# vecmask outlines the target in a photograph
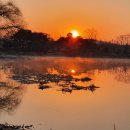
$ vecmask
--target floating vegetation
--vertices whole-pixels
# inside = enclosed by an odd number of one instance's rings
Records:
[[[52,87],[45,85],[41,85],[43,86],[39,86],[39,90],[40,88],[42,90],[51,88]]]
[[[88,90],[92,92],[96,90],[98,88],[100,88],[94,85],[86,86],[80,86],[76,84],[79,82],[84,82],[85,85],[85,82],[88,82],[92,80],[92,79],[88,77],[80,78],[82,79],[78,78],[75,78],[71,75],[55,74],[44,74],[34,73],[30,73],[32,74],[20,75],[15,75],[11,78],[18,81],[22,83],[23,84],[39,84],[38,87],[39,89],[43,90],[48,89],[53,87],[49,85],[51,84],[49,83],[55,83],[57,87],[61,87],[60,90],[61,91],[63,92],[61,93],[72,93],[74,89],[75,90]]]
[[[65,92],[72,93],[72,89],[68,88],[63,88],[61,89],[62,93],[67,93]]]
[[[7,123],[3,124],[0,124],[0,130],[31,130],[33,127],[33,125],[21,125],[23,126],[17,125],[10,125]]]
[[[89,85],[87,89],[93,92],[98,88],[101,88],[94,85],[90,85],[90,87]]]
[[[84,77],[86,78],[82,78],[81,81],[84,82],[91,81],[92,79],[88,77]]]
[[[69,82],[75,79],[71,76],[64,75],[52,74],[30,74],[28,75],[16,75],[11,78],[15,80],[16,80],[24,84],[31,84],[35,83],[46,84],[50,82],[52,82],[57,83],[61,81],[65,81]]]
[[[68,87],[64,87],[60,90],[64,93],[72,93],[73,90],[88,90],[92,92],[94,92],[96,89],[101,88],[94,85],[91,85],[86,87],[82,86],[79,86],[73,83],[71,83],[73,84]]]

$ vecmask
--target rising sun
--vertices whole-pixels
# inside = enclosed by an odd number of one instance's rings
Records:
[[[71,33],[72,33],[72,37],[75,38],[79,36],[79,32],[76,30],[72,30]]]

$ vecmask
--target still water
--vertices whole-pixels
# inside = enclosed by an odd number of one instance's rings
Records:
[[[7,122],[11,124],[18,124],[20,125],[25,124],[29,125],[33,124],[36,130],[101,130],[114,130],[114,123],[117,130],[130,130],[130,59],[99,59],[77,58],[53,57],[19,57],[17,58],[12,58],[0,59],[0,123],[4,123]]]

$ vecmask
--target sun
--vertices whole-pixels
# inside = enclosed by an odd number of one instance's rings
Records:
[[[73,73],[77,72],[73,69],[71,71],[71,73],[75,74]]]
[[[76,30],[72,30],[71,33],[72,33],[72,37],[75,38],[79,36],[79,32]]]

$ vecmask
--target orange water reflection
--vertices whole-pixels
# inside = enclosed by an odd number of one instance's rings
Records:
[[[78,81],[77,84],[79,86],[88,86],[94,84],[100,88],[93,92],[87,90],[73,91],[73,93],[61,93],[60,88],[56,83],[50,83],[51,88],[43,90],[38,89],[38,84],[21,84],[28,89],[24,95],[22,101],[20,105],[16,110],[16,111],[13,115],[9,115],[5,113],[1,113],[0,122],[7,122],[15,124],[32,124],[36,126],[38,130],[43,129],[47,130],[51,128],[55,130],[108,130],[113,129],[114,122],[119,130],[129,130],[130,128],[129,124],[130,120],[130,107],[129,103],[130,95],[130,61],[126,59],[122,60],[113,59],[102,59],[68,58],[59,58],[49,57],[39,58],[35,57],[37,58],[19,59],[16,63],[16,60],[6,62],[0,66],[5,68],[0,70],[2,78],[3,77],[1,82],[6,82],[7,79],[13,81],[16,86],[20,84],[18,81],[11,79],[11,75],[25,75],[34,73],[39,75],[44,74],[52,74],[60,75],[58,74],[68,75],[68,70],[70,73],[73,69],[75,72],[74,76],[72,73],[73,77],[78,79],[81,78],[90,77],[92,80],[88,82],[84,82]]]

